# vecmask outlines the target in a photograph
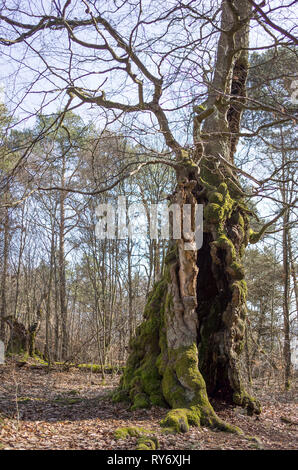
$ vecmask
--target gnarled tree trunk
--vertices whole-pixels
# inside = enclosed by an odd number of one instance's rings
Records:
[[[4,319],[9,326],[10,330],[10,334],[7,347],[7,353],[14,354],[28,354],[29,348],[29,341],[28,332],[24,325],[16,320],[11,316],[9,316]]]
[[[204,204],[204,244],[199,250],[185,251],[185,243],[194,242],[183,235],[181,240],[173,242],[167,256],[163,278],[154,286],[145,309],[144,320],[130,344],[130,354],[116,399],[128,398],[133,408],[168,404],[172,409],[162,424],[178,431],[186,431],[191,424],[205,424],[226,429],[231,429],[216,416],[208,397],[219,397],[229,402],[247,407],[249,413],[260,412],[259,404],[244,391],[241,381],[238,361],[244,342],[246,307],[246,286],[241,259],[250,236],[249,215],[237,177],[233,169],[233,160],[239,133],[242,106],[246,96],[248,30],[250,10],[249,2],[239,0],[236,9],[232,1],[224,0],[222,8],[222,32],[220,37],[214,75],[206,105],[195,108],[197,115],[194,122],[194,152],[183,150],[178,157],[177,188],[172,200],[182,208],[183,204]]]
[[[14,354],[29,354],[30,357],[32,357],[37,353],[35,344],[36,336],[40,328],[42,315],[41,308],[42,299],[37,309],[36,321],[31,324],[26,329],[25,325],[17,320],[12,316],[5,317],[4,320],[8,325],[10,330],[10,334],[7,347],[7,353]]]

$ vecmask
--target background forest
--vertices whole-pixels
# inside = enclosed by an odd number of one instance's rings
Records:
[[[224,423],[234,420],[230,406],[243,406],[249,415],[260,415],[261,407],[254,395],[269,390],[282,396],[278,404],[292,403],[298,366],[297,147],[298,64],[296,31],[297,4],[288,0],[268,2],[220,0],[123,1],[69,0],[36,1],[0,0],[0,292],[0,342],[4,344],[6,364],[2,370],[4,392],[0,402],[0,421],[7,408],[19,426],[27,411],[19,413],[19,380],[26,382],[22,371],[31,365],[28,383],[35,384],[34,367],[51,377],[43,385],[47,399],[65,405],[75,405],[61,391],[73,373],[88,373],[88,388],[82,376],[74,378],[87,395],[83,416],[90,419],[86,409],[98,399],[90,390],[91,385],[114,388],[123,372],[119,390],[130,399],[132,411],[153,406],[153,419],[160,418],[154,406],[172,407],[166,419],[182,434],[193,424],[239,433]],[[192,255],[185,254],[177,241],[176,250],[168,239],[150,237],[151,205],[167,205],[184,198],[204,205],[204,247]],[[126,198],[127,206],[142,204],[147,218],[137,222],[141,237],[98,239],[96,228],[99,204],[117,205],[119,195]],[[49,374],[57,370],[64,374],[59,397],[51,396],[58,380]],[[179,353],[189,361],[189,376],[179,375]],[[218,397],[228,403],[222,421],[213,402]],[[112,414],[126,417],[124,408],[113,408]],[[180,288],[177,303],[173,300],[176,280]],[[272,399],[264,415],[275,413]],[[65,419],[80,420],[73,409]],[[103,407],[109,420],[111,402]],[[184,391],[176,401],[176,387]],[[175,441],[163,443],[164,447],[175,446]],[[51,422],[51,411],[44,421]],[[195,359],[189,359],[193,347]],[[100,379],[91,378],[98,371]],[[141,422],[145,415],[135,415]]]
[[[161,272],[166,251],[167,240],[150,240],[149,231],[144,239],[98,240],[95,233],[97,218],[94,210],[99,203],[110,202],[116,206],[117,196],[126,195],[128,205],[139,202],[146,206],[148,217],[150,204],[165,203],[175,186],[173,170],[167,166],[149,166],[136,175],[126,178],[116,187],[101,194],[86,196],[80,195],[80,189],[95,192],[100,181],[108,183],[124,164],[128,167],[136,161],[145,161],[154,157],[123,135],[106,131],[102,132],[91,122],[86,122],[73,112],[67,114],[62,127],[55,129],[57,115],[48,116],[38,115],[35,127],[20,131],[15,129],[8,109],[2,103],[2,161],[1,165],[2,183],[6,185],[2,195],[0,244],[1,254],[1,307],[2,327],[6,332],[6,345],[10,353],[29,352],[30,328],[36,336],[36,341],[29,354],[36,354],[45,361],[64,361],[72,363],[92,363],[104,366],[124,366],[128,344],[141,320],[148,295]],[[277,222],[259,245],[248,250],[245,258],[248,287],[248,324],[243,361],[248,378],[278,376],[282,383],[285,368],[284,342],[291,344],[291,369],[297,367],[297,253],[297,235],[295,229],[295,207]],[[284,124],[273,130],[265,130],[260,136],[243,143],[237,159],[241,168],[266,175],[272,173],[280,165],[284,165],[286,183],[271,179],[267,182],[272,186],[270,201],[260,195],[258,204],[253,203],[252,210],[257,217],[277,202],[278,197],[290,202],[295,199],[295,135],[291,124]],[[256,99],[270,88],[271,100],[288,99],[288,72],[276,80],[276,73],[289,65],[293,53],[278,50],[277,54],[253,54],[249,86]],[[34,139],[39,140],[30,153],[21,173],[7,182],[5,175],[23,150]],[[255,120],[266,124],[266,116],[257,112],[244,115],[244,120]],[[48,185],[77,189],[73,191],[35,191]],[[41,130],[53,124],[53,129],[44,139],[38,139]],[[20,337],[9,328],[13,321],[21,331]],[[29,191],[30,198],[21,199],[25,191]],[[266,140],[270,140],[270,147],[266,149]]]

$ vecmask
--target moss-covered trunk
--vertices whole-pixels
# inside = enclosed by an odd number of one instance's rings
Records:
[[[7,347],[7,353],[14,354],[28,354],[29,350],[28,332],[24,325],[11,317],[6,317],[5,320],[10,328],[10,335]]]
[[[246,287],[241,259],[248,241],[249,221],[243,201],[232,194],[225,182],[218,183],[216,187],[199,177],[194,179],[194,172],[189,170],[187,179],[183,174],[183,182],[179,182],[174,201],[181,204],[204,204],[204,244],[199,250],[188,251],[184,249],[184,243],[192,241],[188,238],[173,242],[167,255],[163,278],[154,287],[149,297],[145,312],[145,319],[136,332],[136,336],[130,344],[130,354],[116,399],[129,399],[133,409],[155,405],[166,405],[173,408],[163,424],[178,430],[187,430],[190,424],[206,424],[227,428],[216,416],[207,397],[217,397],[247,407],[250,413],[259,411],[259,404],[246,394],[241,383],[238,361],[244,342],[246,308],[245,303]]]
[[[163,424],[177,430],[186,431],[190,424],[204,424],[231,429],[218,419],[209,401],[209,397],[218,397],[232,403],[247,407],[249,413],[260,412],[259,404],[245,393],[241,381],[238,361],[244,342],[246,308],[245,303],[246,287],[241,259],[249,238],[249,220],[234,164],[234,156],[238,142],[241,116],[246,97],[246,80],[248,67],[249,21],[251,10],[250,2],[239,0],[236,5],[223,0],[221,28],[212,82],[209,87],[208,98],[205,103],[194,107],[194,145],[192,150],[175,149],[178,164],[177,173],[177,188],[172,201],[178,204],[204,204],[204,236],[203,245],[199,250],[187,251],[184,244],[192,241],[189,234],[172,245],[167,256],[163,278],[155,285],[147,303],[144,322],[137,330],[135,339],[130,343],[130,354],[116,399],[128,398],[132,405],[132,409],[157,404],[165,404],[172,408]]]
[[[41,319],[40,306],[37,313],[38,317],[37,321],[30,325],[28,329],[20,322],[11,316],[6,317],[4,318],[5,322],[9,325],[10,333],[7,348],[7,353],[14,354],[28,354],[32,357],[35,355],[36,351],[35,343],[37,334],[40,326],[40,317]]]

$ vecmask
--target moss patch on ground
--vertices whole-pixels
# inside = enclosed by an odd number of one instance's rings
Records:
[[[138,438],[136,450],[156,450],[159,448],[159,444],[158,439],[154,436],[146,437],[145,436]]]
[[[58,396],[53,401],[54,403],[63,405],[68,406],[80,403],[84,399],[76,397]]]
[[[158,439],[154,435],[152,431],[142,427],[132,426],[128,427],[117,428],[114,432],[114,436],[116,440],[122,439],[126,439],[130,437],[134,437],[137,438],[137,445],[136,450],[155,450],[159,448]]]

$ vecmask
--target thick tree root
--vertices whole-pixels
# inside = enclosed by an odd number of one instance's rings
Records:
[[[261,405],[259,401],[255,398],[251,396],[246,392],[243,390],[242,392],[238,393],[235,392],[233,396],[233,403],[246,409],[247,411],[248,416],[253,416],[254,414],[259,415],[261,412]]]
[[[198,368],[198,353],[196,344],[176,350],[171,351],[170,359],[163,377],[162,386],[163,392],[167,402],[171,404],[173,408],[161,423],[162,426],[166,428],[168,432],[187,432],[190,426],[206,426],[219,429],[230,432],[243,433],[240,429],[227,424],[218,417],[208,399],[205,382]]]
[[[191,408],[177,409],[172,409],[167,415],[164,420],[161,421],[161,426],[165,427],[165,432],[172,433],[177,433],[181,432],[184,433],[189,431],[190,426],[204,426],[228,432],[239,434],[243,434],[243,431],[239,427],[230,425],[219,418],[214,411],[210,412],[210,409],[206,414],[206,410],[202,410],[199,406],[192,406]]]

